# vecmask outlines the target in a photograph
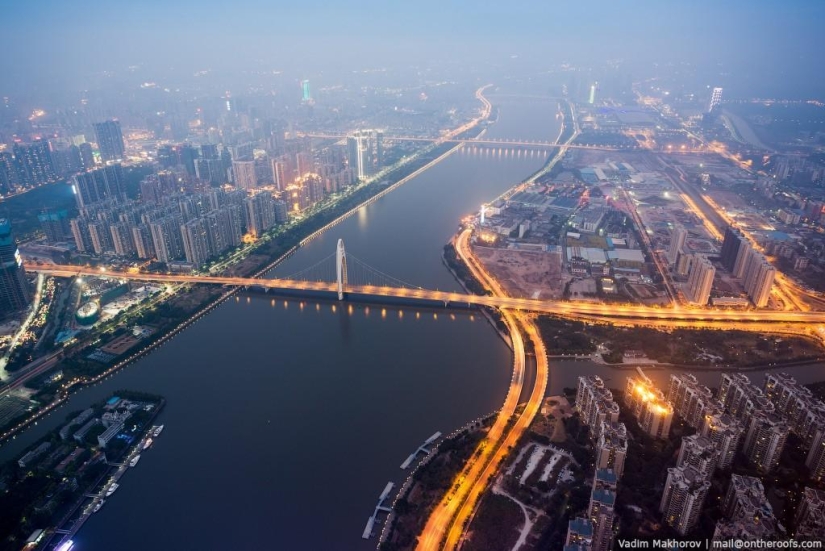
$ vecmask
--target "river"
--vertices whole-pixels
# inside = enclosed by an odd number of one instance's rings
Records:
[[[363,550],[375,548],[375,539],[365,542],[360,534],[386,482],[402,483],[405,473],[398,466],[425,439],[437,430],[446,433],[498,408],[504,399],[512,370],[510,351],[480,313],[389,308],[282,299],[242,294],[230,300],[148,356],[103,381],[72,396],[68,403],[0,449],[0,458],[6,460],[62,421],[67,414],[122,388],[158,393],[168,399],[159,421],[167,427],[136,468],[125,475],[118,490],[76,535],[77,550],[254,549]],[[442,247],[456,231],[458,220],[539,168],[546,158],[540,154],[466,147],[305,246],[273,272],[281,277],[302,270],[333,252],[337,239],[343,238],[349,255],[399,279],[427,288],[460,289],[441,261]],[[559,132],[555,102],[490,97],[500,109],[499,121],[488,129],[487,137],[554,140]],[[622,388],[624,373],[589,362],[552,362],[549,394],[574,385],[578,374],[600,374]],[[795,368],[793,374],[821,373],[822,367]],[[664,371],[651,371],[654,378],[664,380]]]

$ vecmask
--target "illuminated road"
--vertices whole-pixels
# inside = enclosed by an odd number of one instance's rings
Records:
[[[577,302],[496,296],[485,296],[421,289],[365,285],[347,285],[346,292],[350,293],[427,302],[438,301],[448,305],[452,303],[484,306],[558,315],[570,318],[619,320],[666,327],[669,321],[690,322],[700,326],[707,322],[729,322],[744,325],[749,324],[769,333],[771,324],[783,323],[800,324],[814,324],[825,323],[825,312],[804,311],[748,310],[728,310],[709,308],[661,307],[638,305],[609,304],[594,302]],[[318,282],[281,279],[262,279],[220,276],[110,272],[103,273],[98,269],[87,267],[54,265],[46,266],[26,266],[28,271],[61,277],[88,276],[107,276],[130,280],[172,283],[198,283],[244,287],[257,286],[276,290],[337,292],[337,284],[333,282]]]
[[[546,352],[537,330],[528,316],[522,313],[502,310],[502,318],[508,330],[514,355],[513,374],[506,398],[493,425],[476,451],[463,468],[451,490],[437,503],[418,539],[417,550],[455,549],[460,542],[464,531],[476,509],[480,498],[512,446],[516,444],[523,433],[529,426],[538,410],[546,388],[549,372]],[[505,297],[505,292],[496,280],[490,276],[476,260],[469,247],[469,230],[460,234],[456,240],[456,251],[477,279],[489,287],[496,296]],[[535,383],[525,408],[517,418],[513,420],[524,383],[526,361],[522,330],[530,337],[536,354],[537,368]]]

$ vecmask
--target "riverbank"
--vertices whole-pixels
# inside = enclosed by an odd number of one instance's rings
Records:
[[[142,393],[119,391],[105,401],[97,402],[86,409],[69,415],[65,424],[52,430],[29,447],[28,451],[0,466],[0,475],[7,489],[0,496],[0,507],[9,514],[0,519],[0,541],[13,544],[17,549],[33,530],[43,530],[40,549],[50,549],[54,538],[64,541],[72,537],[105,498],[104,492],[116,482],[143,448],[145,440],[151,437],[152,423],[166,404],[164,397]]]

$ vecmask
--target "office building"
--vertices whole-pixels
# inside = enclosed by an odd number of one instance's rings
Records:
[[[745,434],[743,451],[750,465],[754,467],[763,473],[769,473],[777,466],[786,442],[790,426],[774,413],[760,410],[750,416]]]
[[[698,256],[694,258],[691,266],[685,291],[686,297],[691,303],[701,305],[707,305],[713,285],[713,280],[715,276],[715,268],[707,258],[702,256]]]
[[[675,264],[677,262],[678,256],[681,252],[684,246],[688,232],[682,225],[676,225],[671,233],[671,240],[667,255],[668,260],[671,265]]]
[[[705,416],[701,431],[702,436],[714,442],[719,452],[717,467],[722,470],[729,469],[732,464],[739,447],[744,431],[742,424],[734,417],[727,413],[714,412]]]
[[[98,147],[101,157],[105,161],[112,161],[124,159],[125,149],[120,122],[116,120],[109,120],[103,122],[94,124],[94,130]]]
[[[78,208],[82,209],[106,200],[124,201],[126,199],[125,180],[121,164],[116,164],[82,173],[73,177],[73,189]]]
[[[825,491],[812,488],[806,487],[803,492],[802,498],[797,509],[794,525],[795,528],[794,533],[795,539],[806,541],[825,541]]]
[[[708,438],[697,434],[682,438],[681,445],[677,461],[677,467],[689,466],[694,468],[708,480],[712,477],[713,473],[717,466],[719,457],[719,452],[714,442]]]
[[[712,484],[698,471],[689,465],[675,468],[669,468],[664,490],[660,505],[660,511],[663,515],[663,520],[683,536],[689,532],[697,523],[706,497]]]
[[[708,107],[708,113],[711,113],[714,109],[716,107],[721,103],[722,99],[723,92],[723,88],[719,87],[714,87],[711,96]]]
[[[6,313],[24,309],[29,305],[31,299],[28,284],[17,244],[11,229],[11,224],[9,220],[0,218],[0,312]]]

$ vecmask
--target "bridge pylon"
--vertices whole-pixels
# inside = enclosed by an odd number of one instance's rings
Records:
[[[339,239],[337,244],[336,253],[336,263],[337,285],[338,299],[343,301],[345,287],[347,284],[347,269],[346,254],[343,239]]]

